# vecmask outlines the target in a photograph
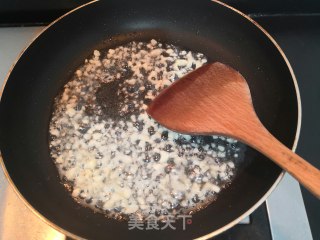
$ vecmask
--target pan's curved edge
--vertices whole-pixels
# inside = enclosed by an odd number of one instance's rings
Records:
[[[295,137],[293,145],[291,150],[295,151],[297,146],[301,128],[302,113],[301,106],[301,100],[299,88],[295,75],[291,66],[286,56],[281,48],[269,33],[265,29],[252,19],[248,16],[240,11],[218,0],[210,0],[225,7],[226,7],[247,19],[249,21],[265,34],[278,50],[282,56],[286,63],[292,77],[295,88],[297,98],[298,112],[298,119]],[[237,224],[243,219],[248,216],[262,204],[273,191],[283,178],[285,171],[282,171],[277,180],[265,195],[253,206],[246,212],[239,217],[223,227],[217,230],[206,235],[196,238],[200,240],[211,238],[227,230]],[[72,238],[77,239],[84,239],[80,237],[61,228],[46,218],[30,205],[28,201],[24,198],[20,192],[16,187],[8,173],[1,155],[1,149],[0,152],[0,163],[4,173],[8,181],[13,188],[16,193],[28,208],[44,222],[56,230]],[[90,2],[82,5],[72,10],[58,18],[42,30],[21,52],[17,58],[15,62],[9,70],[4,82],[0,94],[0,102],[7,81],[13,68],[29,46],[44,32],[50,27],[60,20],[66,16],[79,9],[88,5],[100,1],[98,0],[94,0]]]
[[[69,232],[55,224],[49,220],[36,210],[24,197],[20,192],[15,185],[8,172],[5,166],[0,149],[0,164],[3,170],[5,176],[14,191],[27,207],[40,219],[54,229],[73,239],[84,239],[70,232]],[[57,22],[66,16],[86,6],[94,3],[100,1],[98,0],[93,0],[74,9],[66,13],[58,18],[52,22],[38,33],[20,53],[17,57],[15,61],[12,65],[6,76],[0,92],[0,103],[1,101],[2,95],[5,88],[6,84],[13,69],[19,60],[25,52],[34,41],[43,34],[43,33]]]
[[[292,77],[296,93],[298,110],[298,118],[296,132],[294,142],[292,148],[293,151],[295,152],[298,142],[300,134],[301,129],[302,113],[302,109],[300,92],[297,80],[294,73],[290,63],[286,56],[284,52],[272,36],[261,26],[255,21],[247,15],[229,5],[219,1],[220,0],[210,0],[225,7],[226,7],[247,19],[249,21],[253,24],[260,30],[264,33],[277,49],[286,63]],[[283,170],[275,182],[262,198],[247,211],[236,219],[231,222],[223,227],[215,231],[203,236],[196,238],[199,240],[208,239],[213,237],[227,230],[237,224],[243,219],[251,214],[255,210],[264,202],[265,202],[268,197],[273,191],[284,177],[285,171]]]

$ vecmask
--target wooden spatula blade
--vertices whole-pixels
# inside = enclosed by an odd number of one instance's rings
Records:
[[[244,78],[234,69],[221,63],[217,63],[208,64],[188,74],[174,83],[168,88],[162,91],[159,96],[154,99],[147,109],[148,114],[161,124],[169,129],[179,132],[186,133],[200,133],[205,134],[212,133],[213,128],[217,134],[230,135],[230,128],[237,127],[237,122],[229,116],[240,115],[241,120],[250,117],[253,111],[252,103],[248,86]],[[247,112],[247,107],[251,110]]]

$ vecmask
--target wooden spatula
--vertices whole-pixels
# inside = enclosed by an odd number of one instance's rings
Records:
[[[320,199],[320,171],[311,165],[298,155],[294,153],[274,137],[262,124],[256,114],[253,106],[249,88],[246,81],[242,75],[232,68],[221,63],[217,63],[208,64],[192,72],[174,83],[169,87],[161,92],[159,96],[154,99],[147,109],[148,114],[165,127],[174,131],[188,134],[207,135],[219,134],[229,136],[237,139],[251,146],[272,160],[293,176],[312,193]]]

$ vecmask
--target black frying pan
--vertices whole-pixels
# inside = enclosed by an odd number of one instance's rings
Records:
[[[148,0],[136,1],[109,0],[92,3],[75,11],[56,22],[38,37],[22,55],[10,74],[1,99],[0,110],[0,146],[5,170],[12,183],[28,205],[36,211],[46,222],[70,236],[94,239],[123,239],[127,238],[158,239],[188,239],[203,236],[210,237],[228,229],[254,210],[265,200],[282,176],[282,170],[269,160],[250,148],[246,151],[245,162],[230,187],[223,191],[215,202],[205,209],[195,214],[192,219],[193,223],[184,231],[167,229],[159,231],[128,230],[128,224],[107,218],[79,205],[74,201],[61,183],[55,165],[49,156],[48,141],[48,125],[54,98],[65,83],[72,75],[74,71],[94,49],[106,47],[115,47],[133,40],[148,41],[153,38],[178,45],[191,50],[204,53],[212,61],[219,61],[227,64],[240,71],[248,81],[253,97],[254,106],[261,120],[274,135],[289,147],[293,146],[299,121],[297,94],[294,77],[289,64],[279,48],[265,31],[247,17],[233,9],[218,2],[205,1],[152,1]]]

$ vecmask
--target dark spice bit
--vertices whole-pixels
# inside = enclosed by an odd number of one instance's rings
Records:
[[[138,131],[142,131],[143,129],[144,123],[142,122],[137,122],[139,121],[136,122],[133,124],[135,128],[136,127],[138,130]]]
[[[145,151],[150,151],[152,149],[152,145],[150,143],[146,142],[145,145]]]
[[[127,89],[128,93],[134,93],[138,91],[140,86],[137,84],[133,85],[131,85],[127,86]]]
[[[167,144],[164,148],[165,151],[169,152],[173,152],[172,145],[171,144]]]
[[[144,77],[148,77],[148,73],[145,68],[141,67],[140,69],[139,67],[140,75],[141,73]],[[142,64],[144,64],[143,60],[141,63]]]
[[[175,201],[175,202],[170,203],[170,210],[179,209],[180,205],[179,202]]]
[[[153,158],[154,161],[157,162],[160,160],[161,156],[159,153],[154,153]]]
[[[148,83],[146,84],[145,85],[145,89],[148,90],[153,90],[153,86],[154,87],[152,84]]]
[[[144,104],[148,105],[153,101],[150,99],[144,99],[143,102],[144,100]]]
[[[142,160],[146,163],[149,163],[150,161],[150,156],[149,155],[145,155],[145,158]]]
[[[154,135],[155,131],[153,126],[151,126],[148,128],[148,132],[150,136]]]
[[[155,216],[159,217],[161,214],[161,210],[155,210]]]
[[[168,131],[163,131],[161,135],[161,139],[165,141],[168,139]]]
[[[128,110],[128,112],[133,112],[137,109],[135,109],[135,104],[133,103],[129,103],[127,104]]]
[[[192,200],[194,203],[198,203],[200,200],[197,194],[192,198]]]
[[[102,159],[103,158],[103,154],[101,152],[97,152],[95,156],[96,159]]]
[[[191,143],[196,143],[197,138],[194,136],[192,136],[190,140]]]
[[[205,149],[201,146],[199,146],[198,149],[199,152],[203,152],[204,150]]]
[[[78,130],[81,134],[85,134],[90,128],[90,126],[82,125],[81,125]]]
[[[184,151],[186,150],[183,149],[181,150],[179,150],[178,155],[179,157],[183,157],[184,155]]]
[[[168,215],[170,213],[165,209],[163,210],[162,211],[163,216],[164,215]]]
[[[180,136],[179,137],[179,138],[174,140],[176,144],[180,146],[184,144],[187,144],[188,143],[184,137]]]

